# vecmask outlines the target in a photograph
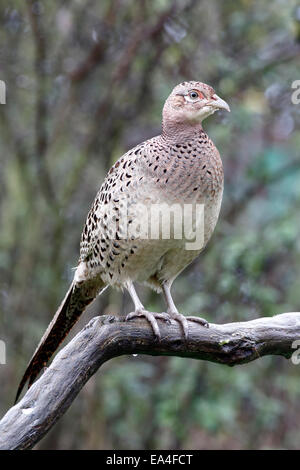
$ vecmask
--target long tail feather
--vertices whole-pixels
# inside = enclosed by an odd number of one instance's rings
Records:
[[[49,360],[78,319],[87,306],[92,302],[96,295],[95,291],[93,290],[89,293],[85,286],[77,286],[72,282],[63,301],[62,302],[42,338],[27,367],[17,391],[15,402],[17,401],[27,381],[29,381],[28,389],[31,386],[35,379],[42,369],[47,364]],[[102,286],[97,291],[99,291]]]

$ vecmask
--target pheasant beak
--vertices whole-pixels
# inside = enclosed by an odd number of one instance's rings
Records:
[[[223,109],[229,112],[230,112],[230,108],[226,101],[225,101],[218,96],[219,95],[214,94],[212,97],[212,101],[210,103],[211,106],[217,109]]]

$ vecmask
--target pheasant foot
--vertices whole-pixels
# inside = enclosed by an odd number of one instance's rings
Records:
[[[138,309],[133,312],[130,313],[126,316],[125,321],[128,321],[134,318],[139,317],[145,317],[150,324],[153,330],[153,332],[157,340],[161,340],[161,336],[158,324],[157,319],[159,319],[168,323],[170,323],[170,315],[164,312],[162,313],[151,312],[144,309]]]
[[[204,319],[200,317],[189,316],[185,316],[176,311],[169,311],[168,309],[168,313],[172,319],[175,319],[181,326],[183,330],[185,340],[188,340],[189,332],[188,321],[192,321],[193,322],[198,323],[207,328],[209,327],[209,323]]]

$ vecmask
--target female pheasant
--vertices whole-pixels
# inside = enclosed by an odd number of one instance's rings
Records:
[[[181,324],[185,338],[188,338],[188,320],[208,326],[207,322],[199,317],[186,317],[179,313],[171,297],[170,288],[177,275],[204,249],[214,230],[219,214],[223,191],[223,170],[219,152],[202,128],[202,120],[219,109],[230,111],[228,104],[217,96],[213,88],[201,82],[192,81],[182,83],[175,87],[164,104],[161,135],[152,138],[140,144],[125,154],[113,165],[97,194],[86,221],[81,239],[79,263],[69,290],[39,344],[26,370],[18,389],[16,401],[28,379],[30,385],[53,354],[86,307],[109,285],[127,289],[134,303],[135,311],[126,316],[126,320],[139,316],[145,317],[149,322],[157,339],[160,335],[157,319],[169,322],[172,317]],[[175,215],[170,224],[173,231],[168,237],[163,237],[161,228],[158,237],[142,236],[137,227],[144,229],[146,221],[154,225],[154,220],[148,217],[157,206],[171,207],[184,214],[185,207],[204,207],[204,214],[199,228],[193,211],[189,213],[188,221],[194,230],[203,230],[202,244],[191,249],[187,245],[189,239],[185,232],[181,238],[174,235],[176,228]],[[146,310],[138,297],[133,284],[134,281],[145,283],[158,292],[163,292],[167,305],[167,313],[153,313]],[[179,219],[180,229],[183,222],[184,218]]]

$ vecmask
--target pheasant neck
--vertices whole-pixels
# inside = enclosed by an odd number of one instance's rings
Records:
[[[190,141],[196,139],[204,132],[201,123],[189,123],[167,122],[163,122],[162,127],[162,138],[167,141],[174,143],[181,143]]]

